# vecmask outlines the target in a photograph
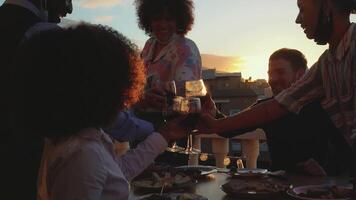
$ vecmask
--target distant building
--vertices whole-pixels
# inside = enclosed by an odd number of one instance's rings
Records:
[[[227,115],[231,115],[236,113],[246,108],[252,104],[257,101],[258,95],[254,90],[250,88],[242,81],[242,77],[240,72],[231,73],[223,72],[218,72],[214,69],[207,69],[203,71],[203,78],[206,86],[209,92],[214,100],[216,105],[220,111]]]
[[[258,80],[250,81],[245,81],[245,86],[248,88],[253,89],[258,96],[258,99],[263,99],[271,96],[270,92],[267,90],[271,90],[270,89],[269,85],[265,79],[256,79]]]
[[[223,72],[219,72],[214,69],[204,69],[202,74],[203,76],[204,82],[216,105],[218,109],[226,115],[232,115],[237,113],[245,109],[255,103],[258,99],[262,99],[271,96],[268,84],[266,80],[262,79],[251,81],[252,77],[244,81],[240,72],[231,73]],[[230,140],[230,154],[239,154],[241,151],[241,147],[240,143],[234,140]],[[260,155],[259,160],[263,162],[269,159],[266,157],[267,151],[267,146],[264,142],[260,148],[261,152]],[[210,140],[206,140],[202,139],[202,150],[206,152],[211,148]]]

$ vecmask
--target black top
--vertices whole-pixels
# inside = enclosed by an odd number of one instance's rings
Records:
[[[38,170],[40,163],[42,148],[42,142],[38,139],[26,137],[26,133],[15,133],[10,124],[10,108],[9,92],[12,90],[11,85],[10,71],[12,62],[16,53],[18,47],[27,29],[36,23],[41,21],[38,17],[30,11],[19,6],[8,4],[3,4],[0,8],[0,89],[1,93],[0,104],[0,121],[1,125],[0,156],[1,160],[0,171],[0,175],[2,183],[2,197],[8,196],[12,199],[36,199],[36,190]],[[22,125],[14,123],[14,127],[18,128]]]
[[[2,93],[2,98],[0,98],[0,102],[1,110],[7,110],[9,107],[9,103],[6,98],[11,87],[10,82],[11,84],[10,73],[10,66],[13,59],[16,53],[18,47],[23,38],[25,33],[30,27],[39,22],[40,22],[40,18],[30,11],[22,7],[16,5],[8,4],[3,4],[0,8],[0,71],[0,85]],[[8,114],[1,112],[0,118],[1,124],[1,132],[9,132]],[[9,134],[1,135],[4,140],[4,136]],[[2,143],[7,141],[1,140],[1,144]]]
[[[351,154],[351,150],[342,136],[333,124],[321,106],[317,101],[305,106],[298,115],[291,113],[281,118],[264,125],[250,129],[238,130],[221,134],[226,137],[232,137],[258,128],[262,128],[266,134],[267,142],[272,163],[271,170],[277,170],[282,169],[294,172],[296,171],[296,165],[311,158],[315,159],[326,171],[330,175],[334,175],[343,172],[346,166],[349,166],[348,159]],[[265,99],[257,102],[254,106],[260,103],[270,99]]]

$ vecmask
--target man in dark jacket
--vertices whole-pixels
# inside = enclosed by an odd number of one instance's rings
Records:
[[[4,197],[6,196],[10,199],[36,199],[36,184],[42,149],[42,141],[39,139],[26,137],[26,133],[21,133],[14,130],[21,128],[21,124],[10,123],[11,114],[10,109],[10,93],[16,91],[12,91],[11,82],[11,65],[15,57],[17,49],[23,39],[26,32],[37,23],[44,22],[59,23],[61,17],[71,12],[72,7],[71,0],[6,0],[0,7],[0,89],[1,93],[0,104],[0,120],[1,126],[0,155],[1,159],[0,176],[5,187],[1,191],[5,192]]]

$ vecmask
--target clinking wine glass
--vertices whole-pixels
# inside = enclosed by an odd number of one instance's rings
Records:
[[[201,110],[201,103],[200,98],[194,97],[190,97],[185,99],[185,103],[182,104],[187,106],[188,113],[189,113],[187,117],[183,122],[184,125],[188,127],[194,128],[194,127],[199,119],[199,117]],[[195,149],[193,146],[193,134],[195,130],[188,132],[187,144],[185,149],[183,150],[185,151],[181,151],[178,153],[189,154],[198,154],[201,152],[200,149]]]
[[[167,100],[174,104],[170,107],[166,108],[172,108],[173,113],[179,113],[188,114],[188,117],[184,120],[183,124],[189,127],[194,127],[198,120],[201,110],[201,100],[198,98],[201,97],[206,96],[207,93],[206,88],[202,79],[199,80],[185,81],[185,97],[176,96],[171,100]],[[187,144],[186,148],[178,147],[175,142],[174,142],[172,147],[168,147],[167,150],[173,152],[177,152],[187,154],[196,154],[200,153],[200,149],[193,149],[193,136],[192,134],[194,131],[188,134]]]
[[[185,121],[185,125],[189,126],[190,127],[194,127],[198,121],[201,110],[201,101],[199,97],[203,97],[206,96],[207,92],[205,85],[202,79],[197,80],[185,81],[185,92],[186,100],[189,102],[187,103],[189,110],[189,114],[186,120]],[[179,153],[190,154],[199,154],[201,151],[198,149],[193,148],[193,137],[192,133],[196,130],[194,130],[188,133],[187,146],[185,150]]]
[[[173,100],[177,93],[176,85],[174,80],[170,81],[162,82],[160,82],[160,85],[164,91],[166,95],[166,99],[165,104],[162,111],[162,116],[163,116],[165,121],[166,121],[168,116],[172,113]]]
[[[207,91],[204,83],[202,79],[198,79],[200,80],[196,80],[186,81],[185,84],[185,96],[188,97],[202,97],[207,95]]]
[[[164,82],[160,82],[160,87],[165,91],[166,95],[166,102],[163,108],[162,113],[163,118],[165,123],[167,122],[167,118],[169,118],[173,113],[177,104],[180,106],[180,102],[177,102],[177,99],[180,100],[179,97],[176,97],[176,85],[174,80],[170,81]],[[184,151],[184,148],[177,145],[175,141],[172,145],[173,146],[167,147],[167,149],[165,150],[172,152],[177,152]]]

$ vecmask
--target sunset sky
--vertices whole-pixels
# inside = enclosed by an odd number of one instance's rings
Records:
[[[261,0],[194,0],[195,6],[195,23],[192,31],[188,33],[187,37],[191,38],[198,46],[202,55],[204,67],[217,68],[218,70],[242,72],[244,78],[252,77],[252,79],[267,78],[266,72],[269,55],[274,51],[282,47],[295,48],[304,52],[309,62],[309,66],[316,61],[319,56],[326,48],[326,46],[318,46],[312,41],[307,39],[299,25],[294,22],[298,12],[296,4],[296,0],[271,0],[267,1]],[[67,16],[67,19],[74,20],[81,20],[109,25],[113,27],[135,42],[141,49],[148,37],[138,28],[135,10],[132,0],[73,0],[74,6],[74,11],[72,15]],[[355,22],[356,16],[354,15],[350,18]]]

